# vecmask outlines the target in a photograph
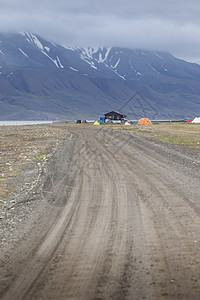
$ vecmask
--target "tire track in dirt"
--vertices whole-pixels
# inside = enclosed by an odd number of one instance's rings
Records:
[[[43,271],[43,270],[49,262],[57,249],[63,238],[64,233],[67,228],[70,227],[72,221],[73,215],[78,206],[78,201],[80,197],[80,193],[82,185],[81,177],[77,183],[81,184],[77,195],[71,195],[72,199],[64,209],[48,232],[44,239],[41,243],[32,259],[24,266],[24,270],[19,276],[16,281],[15,281],[2,299],[4,300],[17,299],[26,299],[26,295],[28,290],[33,286],[37,279]]]
[[[151,169],[152,160],[150,164],[144,156],[132,151],[137,158],[127,155],[127,148],[123,157],[123,150],[120,154],[120,158],[124,164],[128,156],[130,164],[126,163],[127,177],[130,178],[135,190],[140,200],[140,205],[144,223],[149,224],[152,218],[155,222],[151,222],[154,226],[154,230],[160,245],[160,252],[162,252],[163,262],[165,261],[165,267],[159,268],[163,273],[167,271],[168,275],[165,273],[165,279],[168,277],[168,279],[163,286],[165,289],[164,295],[170,295],[176,299],[189,299],[191,296],[198,300],[199,281],[197,279],[200,275],[198,266],[200,262],[197,253],[199,247],[193,243],[197,243],[199,236],[200,221],[198,209],[188,201],[184,194],[177,189],[179,181],[174,177],[176,183],[172,188],[168,181],[160,176],[158,178],[157,172]],[[151,236],[151,240],[155,240],[151,232],[146,224],[145,232]],[[135,167],[133,174],[132,170],[131,158],[134,162]],[[169,282],[172,283],[170,287],[171,291],[166,292]],[[172,171],[175,171],[171,165],[171,178],[174,175]],[[160,174],[164,174],[165,166],[161,165],[164,168]],[[157,165],[157,170],[160,163],[158,160]],[[184,276],[189,272],[189,276]],[[159,278],[155,281],[159,283]],[[148,172],[147,166],[150,168]],[[182,250],[186,247],[186,251]],[[182,286],[182,290],[178,287]],[[196,179],[194,174],[194,180]]]

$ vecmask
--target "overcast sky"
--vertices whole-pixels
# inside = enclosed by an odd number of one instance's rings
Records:
[[[8,31],[13,32],[29,31],[38,34],[47,39],[64,45],[85,46],[116,46],[149,49],[167,51],[181,58],[200,63],[200,0],[0,0],[0,27],[2,32]]]

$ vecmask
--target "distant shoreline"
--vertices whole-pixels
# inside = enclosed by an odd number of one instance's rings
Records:
[[[36,125],[47,124],[51,124],[55,121],[0,121],[0,126],[9,126],[13,125],[11,126],[18,125]]]

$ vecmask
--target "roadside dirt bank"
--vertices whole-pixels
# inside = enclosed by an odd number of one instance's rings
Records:
[[[0,294],[2,299],[120,299],[199,299],[200,291],[200,258],[199,254],[200,244],[200,159],[198,150],[188,150],[129,133],[96,128],[80,128],[76,126],[66,127],[71,135],[47,162],[39,184],[29,194],[22,198],[26,203],[16,206],[14,214],[19,215],[23,205],[32,205],[24,220],[15,226],[13,234],[2,244],[0,258],[1,275],[0,282]]]
[[[34,190],[39,184],[47,162],[55,152],[63,143],[65,141],[71,137],[71,135],[67,130],[65,124],[52,124],[50,125],[40,125],[18,126],[0,126],[0,221],[1,225],[0,230],[0,244],[5,243],[13,233],[18,223],[23,222],[24,215],[27,215],[34,204],[31,199],[35,200]],[[17,206],[19,206],[19,210],[15,211]]]

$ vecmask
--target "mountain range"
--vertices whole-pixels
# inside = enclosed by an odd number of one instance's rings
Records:
[[[174,119],[191,118],[200,114],[200,65],[181,60],[166,52],[122,48],[116,47],[69,47],[53,43],[44,39],[37,35],[28,33],[0,34],[0,120],[59,120],[86,119],[94,119],[112,110],[117,110],[127,115],[129,119],[137,119],[145,116],[155,119]]]

